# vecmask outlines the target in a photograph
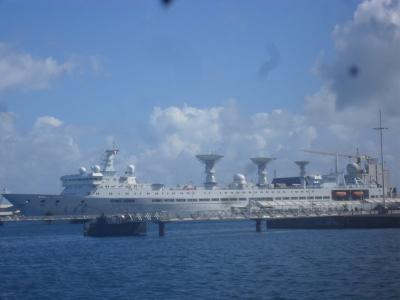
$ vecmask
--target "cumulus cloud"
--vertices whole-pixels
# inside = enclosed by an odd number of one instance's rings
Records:
[[[270,112],[257,113],[249,116],[243,116],[237,113],[234,106],[203,108],[198,108],[187,106],[177,107],[155,108],[151,114],[149,123],[154,137],[151,144],[147,145],[146,149],[135,156],[139,174],[143,175],[145,180],[172,183],[193,181],[199,184],[203,179],[203,168],[195,158],[196,153],[218,153],[224,155],[224,159],[217,165],[217,177],[221,183],[231,181],[231,175],[237,172],[242,172],[251,179],[255,179],[255,167],[249,162],[250,157],[264,155],[278,158],[269,166],[270,178],[274,169],[278,169],[278,176],[294,175],[299,172],[293,160],[306,159],[310,160],[309,173],[326,173],[333,169],[334,157],[310,155],[300,151],[304,149],[311,149],[354,154],[358,147],[363,153],[377,157],[379,152],[378,133],[372,130],[378,119],[377,112],[366,107],[336,110],[336,97],[328,91],[323,90],[306,99],[306,109],[304,114],[295,114],[283,109],[276,109]],[[396,169],[400,161],[390,153],[400,153],[400,144],[389,135],[386,135],[385,149],[387,162],[392,170]],[[400,128],[400,118],[389,118],[387,125],[393,128]],[[399,174],[393,171],[392,183],[399,183]],[[340,163],[343,170],[348,161],[344,160]],[[325,100],[331,101],[329,105],[324,105]]]
[[[333,38],[336,50],[335,60],[329,62],[321,60],[317,66],[317,70],[336,97],[336,103],[338,110],[353,106],[365,106],[382,107],[386,114],[399,115],[400,111],[399,101],[400,87],[398,83],[400,79],[400,0],[372,0],[361,3],[354,14],[353,19],[343,25],[337,25],[333,32]]]
[[[0,177],[1,187],[6,187],[10,190],[16,192],[55,192],[60,190],[59,176],[68,171],[71,166],[78,166],[81,159],[81,152],[73,136],[69,131],[68,127],[62,126],[63,122],[57,118],[49,116],[39,117],[32,128],[26,133],[18,130],[17,121],[18,119],[16,115],[10,112],[0,112]]]
[[[310,123],[318,127],[318,136],[316,147],[345,152],[352,148],[358,147],[364,152],[373,156],[378,156],[379,150],[379,143],[378,132],[373,132],[372,128],[378,126],[378,110],[382,109],[384,117],[384,126],[391,129],[385,132],[385,160],[390,170],[398,170],[400,166],[400,161],[394,154],[400,153],[400,145],[397,138],[397,129],[400,125],[400,104],[399,100],[400,88],[400,32],[400,0],[373,0],[360,3],[350,21],[336,26],[332,35],[336,50],[333,60],[319,59],[316,68],[317,72],[323,80],[323,86],[313,95],[305,98],[305,116]],[[400,181],[400,174],[392,172],[392,182],[398,185]]]
[[[35,128],[39,128],[45,126],[56,127],[56,128],[61,126],[63,123],[62,121],[54,117],[50,116],[42,116],[37,119],[34,125]]]
[[[152,179],[169,183],[186,182],[193,180],[197,183],[202,182],[202,174],[203,168],[195,158],[196,154],[217,152],[224,155],[224,159],[218,166],[218,174],[221,181],[229,181],[232,174],[236,172],[251,172],[250,176],[255,176],[254,168],[249,168],[249,158],[258,155],[268,155],[282,158],[282,164],[292,164],[291,159],[298,154],[299,149],[309,146],[316,137],[316,129],[307,123],[306,119],[302,116],[293,114],[287,111],[277,109],[269,113],[260,113],[250,116],[243,116],[237,113],[236,106],[232,103],[226,106],[206,108],[197,108],[185,105],[181,107],[154,108],[149,121],[154,138],[153,145],[138,155],[138,171],[147,174],[152,174]]]
[[[41,58],[34,58],[30,53],[21,52],[6,44],[0,42],[0,90],[20,88],[25,89],[43,89],[48,87],[51,80],[71,71],[74,67],[74,63],[72,61],[60,62],[51,57]]]

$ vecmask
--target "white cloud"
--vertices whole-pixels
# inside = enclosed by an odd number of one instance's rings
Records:
[[[63,122],[60,120],[54,117],[50,116],[42,116],[37,119],[34,125],[35,128],[39,128],[44,126],[59,127],[63,125]]]
[[[25,133],[18,130],[16,115],[10,112],[0,112],[0,176],[1,188],[5,186],[10,190],[16,192],[55,192],[60,190],[60,186],[59,177],[70,170],[71,166],[78,167],[81,159],[81,155],[80,150],[74,138],[69,132],[67,127],[61,126],[62,121],[50,116],[42,117],[38,118],[31,130]]]
[[[223,109],[221,107],[206,109],[200,109],[184,105],[182,108],[174,107],[169,107],[164,110],[158,107],[155,108],[150,118],[150,124],[156,132],[168,135],[169,134],[178,134],[184,138],[188,138],[191,140],[202,140],[206,139],[210,141],[217,141],[221,134],[220,123],[217,121],[221,118]]]
[[[18,51],[6,44],[0,42],[0,90],[20,88],[25,89],[43,89],[48,87],[51,80],[71,71],[74,67],[74,63],[71,61],[67,61],[62,63],[58,62],[52,57],[40,58],[34,58],[31,54]]]
[[[400,181],[400,174],[396,171],[400,166],[400,159],[393,154],[400,153],[400,144],[397,138],[400,121],[400,103],[399,99],[400,91],[400,32],[400,1],[394,0],[373,0],[361,2],[350,21],[344,24],[337,25],[333,32],[333,39],[336,49],[334,61],[319,61],[316,69],[324,81],[320,90],[305,100],[305,115],[310,123],[318,127],[319,137],[317,147],[336,151],[349,152],[348,150],[357,147],[371,155],[378,156],[379,150],[378,132],[374,132],[372,128],[378,126],[378,110],[382,108],[384,119],[384,125],[391,129],[385,132],[385,145],[386,161],[392,172],[393,182],[398,185]]]
[[[317,70],[336,97],[337,108],[342,109],[354,106],[365,106],[382,107],[386,114],[399,115],[400,111],[399,99],[400,89],[400,54],[400,0],[373,0],[365,1],[359,5],[352,20],[342,25],[337,25],[333,33],[333,38],[336,48],[336,59],[331,62],[320,61]]]
[[[299,149],[308,147],[316,137],[316,131],[314,127],[308,124],[303,116],[293,114],[284,110],[275,110],[270,113],[259,113],[248,117],[238,114],[235,105],[232,103],[225,107],[197,108],[185,105],[181,107],[154,108],[149,121],[154,137],[153,144],[137,156],[138,170],[139,174],[146,174],[146,179],[172,183],[193,181],[197,183],[202,182],[203,167],[195,158],[195,154],[217,152],[225,156],[222,162],[218,164],[218,177],[222,181],[230,181],[232,173],[241,172],[246,172],[252,177],[256,176],[254,170],[250,165],[249,158],[258,155],[270,155],[282,158],[282,164],[295,168],[291,160],[298,156]]]

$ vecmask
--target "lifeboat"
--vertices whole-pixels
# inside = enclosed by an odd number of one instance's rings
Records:
[[[364,196],[364,192],[362,191],[352,191],[352,196],[355,197],[360,198]]]
[[[336,191],[334,192],[334,196],[335,196],[339,198],[343,198],[347,196],[347,192],[343,191]]]

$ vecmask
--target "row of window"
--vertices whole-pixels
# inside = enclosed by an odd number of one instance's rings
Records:
[[[202,198],[198,199],[152,199],[152,202],[158,202],[156,203],[165,202],[211,202],[209,201],[217,202],[221,201],[223,202],[242,201],[246,201],[246,198]],[[317,196],[315,197],[309,196],[307,197],[275,197],[276,200],[306,200],[304,199],[310,200],[317,199],[315,200],[324,199],[330,199],[330,196]],[[136,199],[110,199],[110,203],[134,203]],[[264,197],[256,197],[254,198],[249,198],[249,200],[268,201],[273,201],[274,198],[270,197],[262,198]],[[43,199],[40,201],[42,205],[45,203],[45,199]],[[61,200],[56,200],[57,205]],[[86,201],[81,200],[82,205]],[[376,196],[372,196],[373,198]]]
[[[158,202],[156,203],[165,202],[208,202],[213,201],[215,202],[220,201],[224,202],[241,201],[245,201],[248,199],[244,198],[201,198],[199,199],[152,199],[152,202]],[[265,201],[282,200],[314,200],[330,199],[330,197],[328,196],[317,196],[315,197],[310,196],[306,197],[276,197],[274,198],[270,197],[262,198],[264,197],[249,198],[249,200]]]
[[[246,198],[201,198],[199,199],[152,199],[152,202],[211,202],[209,201],[217,202],[221,201],[225,202],[234,201],[246,201]]]
[[[90,178],[77,178],[63,179],[63,181],[73,182],[76,181],[93,181],[91,180],[97,181],[101,179],[101,178],[92,177]]]
[[[254,194],[261,193],[259,194],[278,193],[287,193],[287,191],[275,190],[248,190],[246,191],[237,191],[234,193],[239,194]],[[204,194],[214,194],[218,192],[220,194],[232,194],[232,191],[215,191],[211,192],[203,191]],[[290,191],[293,193],[313,193],[316,191],[314,190],[307,190],[304,189],[300,190],[296,190]],[[154,195],[170,195],[168,194],[174,195],[179,193],[177,192],[155,192]],[[185,191],[187,192],[180,191],[179,194],[182,195],[186,194],[188,195],[196,193],[193,191]],[[150,195],[151,193],[152,192],[148,192],[145,194]]]
[[[175,192],[167,193],[163,193],[155,192],[154,195],[167,195],[172,194],[170,195],[175,195]],[[249,194],[253,194],[258,192],[256,191],[244,191],[241,193],[245,194],[247,193]],[[121,195],[121,193],[120,192],[116,193],[110,192],[107,194],[112,195]],[[298,199],[298,198],[302,199],[306,199],[306,197],[290,197],[293,199]],[[123,193],[126,195],[130,195],[132,193],[127,192]],[[193,192],[186,192],[187,195],[193,194]],[[274,198],[268,197],[265,199],[271,200]],[[232,193],[227,191],[223,193],[225,194]],[[102,194],[99,192],[94,193],[97,195],[98,195]],[[151,192],[147,192],[146,195],[151,195]],[[182,195],[186,194],[183,192],[178,193]],[[307,199],[313,199],[313,198],[309,196]],[[328,197],[324,197],[324,199],[331,199]],[[315,198],[317,199],[321,199],[323,198],[317,197]],[[138,193],[137,195],[142,195],[142,193]],[[286,197],[283,199],[291,199],[287,197]],[[222,194],[221,190],[218,194]],[[271,193],[274,193],[274,191],[271,191]],[[277,191],[277,193],[280,193],[280,191]],[[236,192],[236,194],[239,194],[239,192]],[[311,192],[314,193],[313,189]],[[299,191],[295,191],[296,193]],[[252,198],[250,199],[254,199],[256,198]],[[210,194],[210,192],[207,193]]]

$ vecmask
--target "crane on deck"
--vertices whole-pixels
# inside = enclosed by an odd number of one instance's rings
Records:
[[[361,159],[369,160],[373,159],[371,156],[363,154],[364,155],[360,155],[358,147],[356,150],[356,154],[355,155],[351,154],[347,154],[335,152],[330,152],[320,151],[308,149],[303,149],[302,151],[307,153],[323,155],[332,156],[336,157],[335,158],[335,173],[338,174],[339,170],[339,157],[342,157],[350,159],[355,158],[356,162],[359,166],[361,163]]]

